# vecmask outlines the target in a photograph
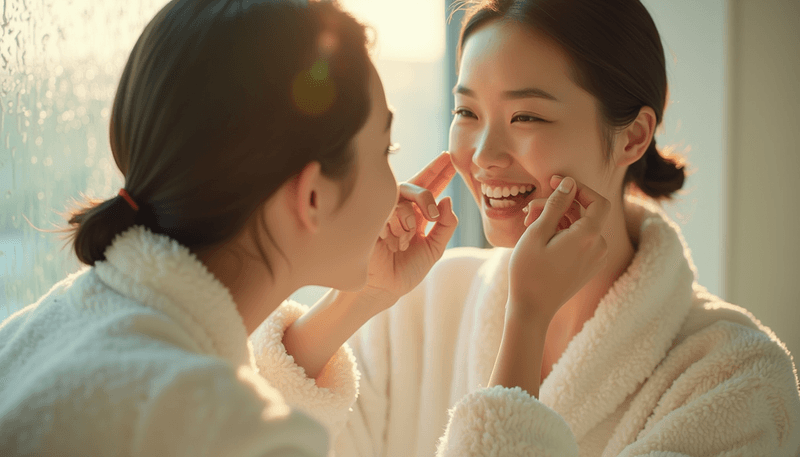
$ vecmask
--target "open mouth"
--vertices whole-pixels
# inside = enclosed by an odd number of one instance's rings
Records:
[[[532,185],[516,186],[500,188],[491,188],[482,183],[481,189],[484,200],[485,207],[498,210],[505,210],[509,211],[520,210],[530,201],[536,188]]]

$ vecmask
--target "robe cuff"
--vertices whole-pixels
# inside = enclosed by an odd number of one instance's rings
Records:
[[[508,388],[501,386],[488,387],[464,396],[450,411],[450,418],[445,433],[439,441],[437,453],[438,457],[506,455],[543,457],[547,456],[560,457],[579,456],[576,439],[568,425],[560,415],[518,387]]]
[[[256,364],[261,375],[282,394],[286,403],[301,410],[311,416],[326,427],[332,440],[343,429],[349,410],[356,400],[360,374],[357,368],[356,360],[348,343],[342,345],[323,368],[316,379],[307,377],[304,369],[295,363],[294,358],[288,354],[282,342],[285,330],[308,310],[307,306],[287,299],[254,331],[250,337]]]

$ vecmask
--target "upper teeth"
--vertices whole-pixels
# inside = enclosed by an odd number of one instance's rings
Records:
[[[533,190],[533,185],[516,185],[509,187],[492,187],[485,184],[481,184],[482,193],[488,197],[493,198],[500,198],[517,195],[521,193],[529,192]]]

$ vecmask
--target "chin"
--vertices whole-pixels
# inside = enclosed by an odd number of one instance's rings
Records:
[[[509,227],[504,229],[497,226],[497,223],[484,220],[483,228],[487,241],[494,247],[499,247],[514,248],[524,232],[524,226],[522,230],[514,230]]]

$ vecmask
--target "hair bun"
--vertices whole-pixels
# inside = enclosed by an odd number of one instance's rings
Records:
[[[686,178],[685,166],[679,157],[664,157],[657,148],[655,139],[653,139],[645,154],[635,163],[629,167],[626,177],[626,182],[633,182],[643,193],[652,198],[658,200],[670,199],[673,193],[682,188]]]

